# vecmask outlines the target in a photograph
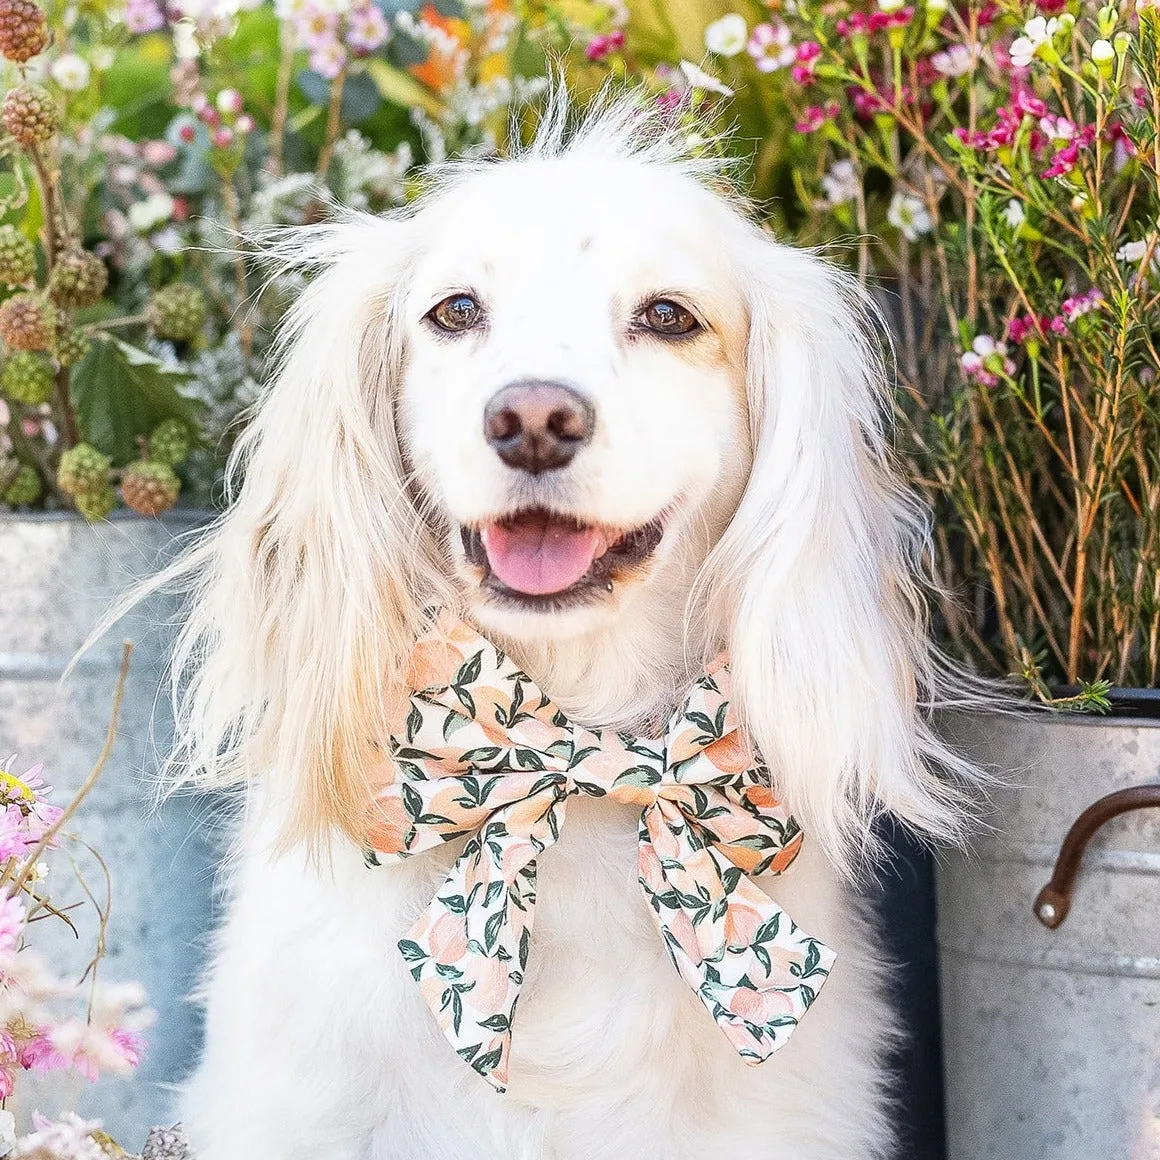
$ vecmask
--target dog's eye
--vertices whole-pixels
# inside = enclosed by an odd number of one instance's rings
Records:
[[[478,301],[470,295],[461,293],[452,295],[438,303],[427,315],[440,329],[450,332],[461,332],[474,328],[482,320],[483,310]]]
[[[700,328],[700,324],[689,310],[675,302],[665,299],[658,299],[645,306],[638,317],[641,323],[645,328],[658,334],[669,336],[680,336],[687,335]]]

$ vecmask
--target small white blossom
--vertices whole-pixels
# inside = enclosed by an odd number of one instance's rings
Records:
[[[935,70],[944,76],[953,77],[964,75],[973,69],[975,56],[971,48],[963,44],[953,44],[931,56],[931,63]]]
[[[106,45],[97,45],[90,50],[90,59],[93,68],[100,72],[104,72],[111,68],[116,58],[116,50]]]
[[[679,65],[683,79],[689,88],[715,93],[725,96],[733,96],[733,90],[691,62],[683,59]]]
[[[129,224],[138,233],[146,233],[170,220],[175,208],[174,200],[168,193],[159,192],[131,205],[127,212]]]
[[[1149,243],[1147,239],[1143,239],[1126,243],[1117,250],[1116,257],[1119,261],[1126,263],[1138,263],[1148,251]]]
[[[1023,204],[1017,199],[1010,199],[1002,212],[1003,219],[1011,230],[1016,231],[1025,223],[1026,216]]]
[[[744,17],[736,13],[728,13],[707,26],[704,33],[704,40],[707,51],[727,58],[735,56],[744,50],[748,36],[748,29]]]
[[[924,203],[918,197],[900,192],[895,192],[888,209],[887,219],[890,224],[900,231],[905,239],[912,242],[917,240],[921,235],[931,232],[933,228],[933,221]]]
[[[1115,49],[1109,41],[1101,38],[1094,41],[1090,49],[1090,56],[1093,63],[1102,70],[1109,70],[1116,55]]]
[[[87,87],[91,74],[90,66],[83,58],[74,53],[67,53],[58,58],[51,65],[50,74],[55,82],[64,90],[72,92],[80,91]]]
[[[844,158],[833,163],[828,172],[822,179],[822,186],[828,204],[832,206],[846,203],[856,198],[861,188],[860,178],[852,161]]]
[[[1014,41],[1009,49],[1012,62],[1018,68],[1026,68],[1044,45],[1050,45],[1052,39],[1061,26],[1055,17],[1048,20],[1040,15],[1027,21],[1023,29],[1024,34]]]

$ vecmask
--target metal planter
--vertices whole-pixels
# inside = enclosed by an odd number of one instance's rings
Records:
[[[65,666],[113,598],[172,556],[178,535],[193,531],[205,517],[117,518],[95,527],[66,515],[21,516],[0,513],[0,556],[4,569],[0,623],[0,759],[19,750],[22,768],[42,760],[55,802],[66,802],[91,768],[104,740],[124,637],[136,644],[116,744],[104,775],[71,828],[101,853],[111,872],[112,897],[107,956],[99,969],[104,980],[141,980],[158,1015],[143,1065],[134,1078],[104,1080],[90,1087],[48,1082],[35,1091],[36,1104],[48,1115],[73,1106],[83,1114],[102,1119],[108,1131],[128,1145],[139,1145],[148,1125],[169,1119],[171,1096],[166,1086],[182,1078],[191,1066],[200,1035],[197,1011],[186,999],[196,983],[209,928],[214,859],[209,845],[207,800],[176,796],[155,809],[155,774],[171,740],[171,720],[158,691],[175,603],[166,596],[153,596],[95,647],[63,685],[59,681]],[[73,913],[82,937],[74,939],[58,921],[38,922],[36,940],[66,972],[79,977],[89,959],[96,931],[94,908],[87,905]],[[55,902],[79,901],[81,894],[62,867],[48,883]],[[92,889],[103,895],[103,876],[96,862],[80,850],[77,856]]]
[[[938,871],[938,927],[950,1160],[1160,1160],[1160,808],[1149,808],[1160,791],[1123,793],[1132,787],[1160,785],[1160,720],[981,715],[952,716],[945,723],[945,734],[1006,782],[994,792],[986,821],[994,830],[978,835],[968,855],[945,856]],[[1100,810],[1088,815],[1086,852],[1078,831],[1070,844],[1073,857],[1082,853],[1065,922],[1067,865],[1052,877],[1065,835],[1084,811],[1110,794],[1118,794],[1102,812],[1134,802],[1133,810],[1101,823]]]

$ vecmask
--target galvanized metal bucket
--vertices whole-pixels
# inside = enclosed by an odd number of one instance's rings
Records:
[[[152,596],[83,658],[65,684],[60,684],[63,669],[113,599],[172,555],[178,534],[192,532],[204,517],[117,518],[96,527],[65,515],[21,516],[0,513],[0,554],[4,575],[0,598],[0,759],[19,750],[22,767],[43,760],[45,780],[55,787],[52,801],[64,803],[81,784],[102,747],[125,636],[135,645],[115,749],[98,785],[71,826],[104,857],[110,871],[112,899],[102,980],[141,980],[158,1017],[144,1061],[135,1078],[103,1080],[94,1086],[47,1084],[36,1090],[36,1101],[47,1115],[69,1107],[102,1120],[113,1136],[139,1147],[147,1126],[171,1118],[169,1085],[189,1071],[200,1035],[197,1011],[186,1001],[198,974],[209,929],[214,860],[206,832],[207,801],[177,796],[155,810],[155,774],[171,740],[171,721],[158,691],[174,608],[171,598]],[[62,971],[78,978],[89,959],[96,931],[94,909],[88,905],[69,912],[80,929],[79,940],[53,920],[37,923],[36,942]],[[55,903],[80,901],[83,896],[61,868],[47,884]],[[78,848],[77,859],[97,897],[104,895],[103,875],[97,862]]]
[[[938,913],[949,1160],[1160,1160],[1160,720],[978,715],[951,716],[944,724],[947,736],[1008,782],[993,794],[993,808],[986,820],[994,829],[975,840],[970,855],[945,856],[938,872]]]

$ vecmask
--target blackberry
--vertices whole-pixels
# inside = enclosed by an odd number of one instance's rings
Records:
[[[0,108],[0,117],[7,132],[21,144],[30,147],[44,143],[54,135],[59,126],[59,111],[51,94],[43,86],[32,84],[22,84],[8,91]]]
[[[48,35],[45,13],[38,5],[28,0],[0,0],[0,53],[9,60],[18,63],[25,62],[42,51],[47,43]]]
[[[48,282],[48,292],[53,301],[62,307],[87,307],[95,304],[101,299],[108,282],[108,273],[104,263],[96,255],[76,246],[70,246],[58,255]]]
[[[158,337],[178,341],[191,341],[199,336],[207,316],[207,306],[205,298],[200,289],[187,283],[175,283],[161,289],[154,294],[149,310],[154,331]]]
[[[187,457],[191,449],[191,434],[188,426],[180,419],[172,418],[164,421],[151,432],[148,442],[148,456],[150,460],[175,467]]]
[[[0,336],[13,350],[42,351],[47,349],[52,339],[55,314],[50,304],[38,295],[26,291],[15,295],[0,305]]]
[[[54,383],[54,374],[51,362],[45,355],[28,351],[16,351],[6,360],[0,373],[0,390],[8,398],[29,406],[38,406],[48,401],[51,396]]]
[[[12,224],[0,225],[0,281],[10,286],[22,285],[30,280],[36,272],[36,254],[34,244]]]
[[[173,507],[180,491],[180,481],[169,465],[151,460],[142,460],[129,465],[122,474],[121,489],[122,498],[127,506],[144,516],[156,516]]]
[[[57,483],[61,490],[79,500],[82,496],[93,496],[104,490],[108,490],[108,477],[111,466],[111,460],[89,444],[81,443],[61,455],[57,476]]]
[[[5,504],[12,508],[34,504],[42,495],[42,486],[39,474],[31,465],[21,465],[2,496]]]
[[[58,331],[53,347],[53,353],[61,367],[71,367],[81,360],[89,350],[92,344],[91,339],[84,332],[77,330]]]

